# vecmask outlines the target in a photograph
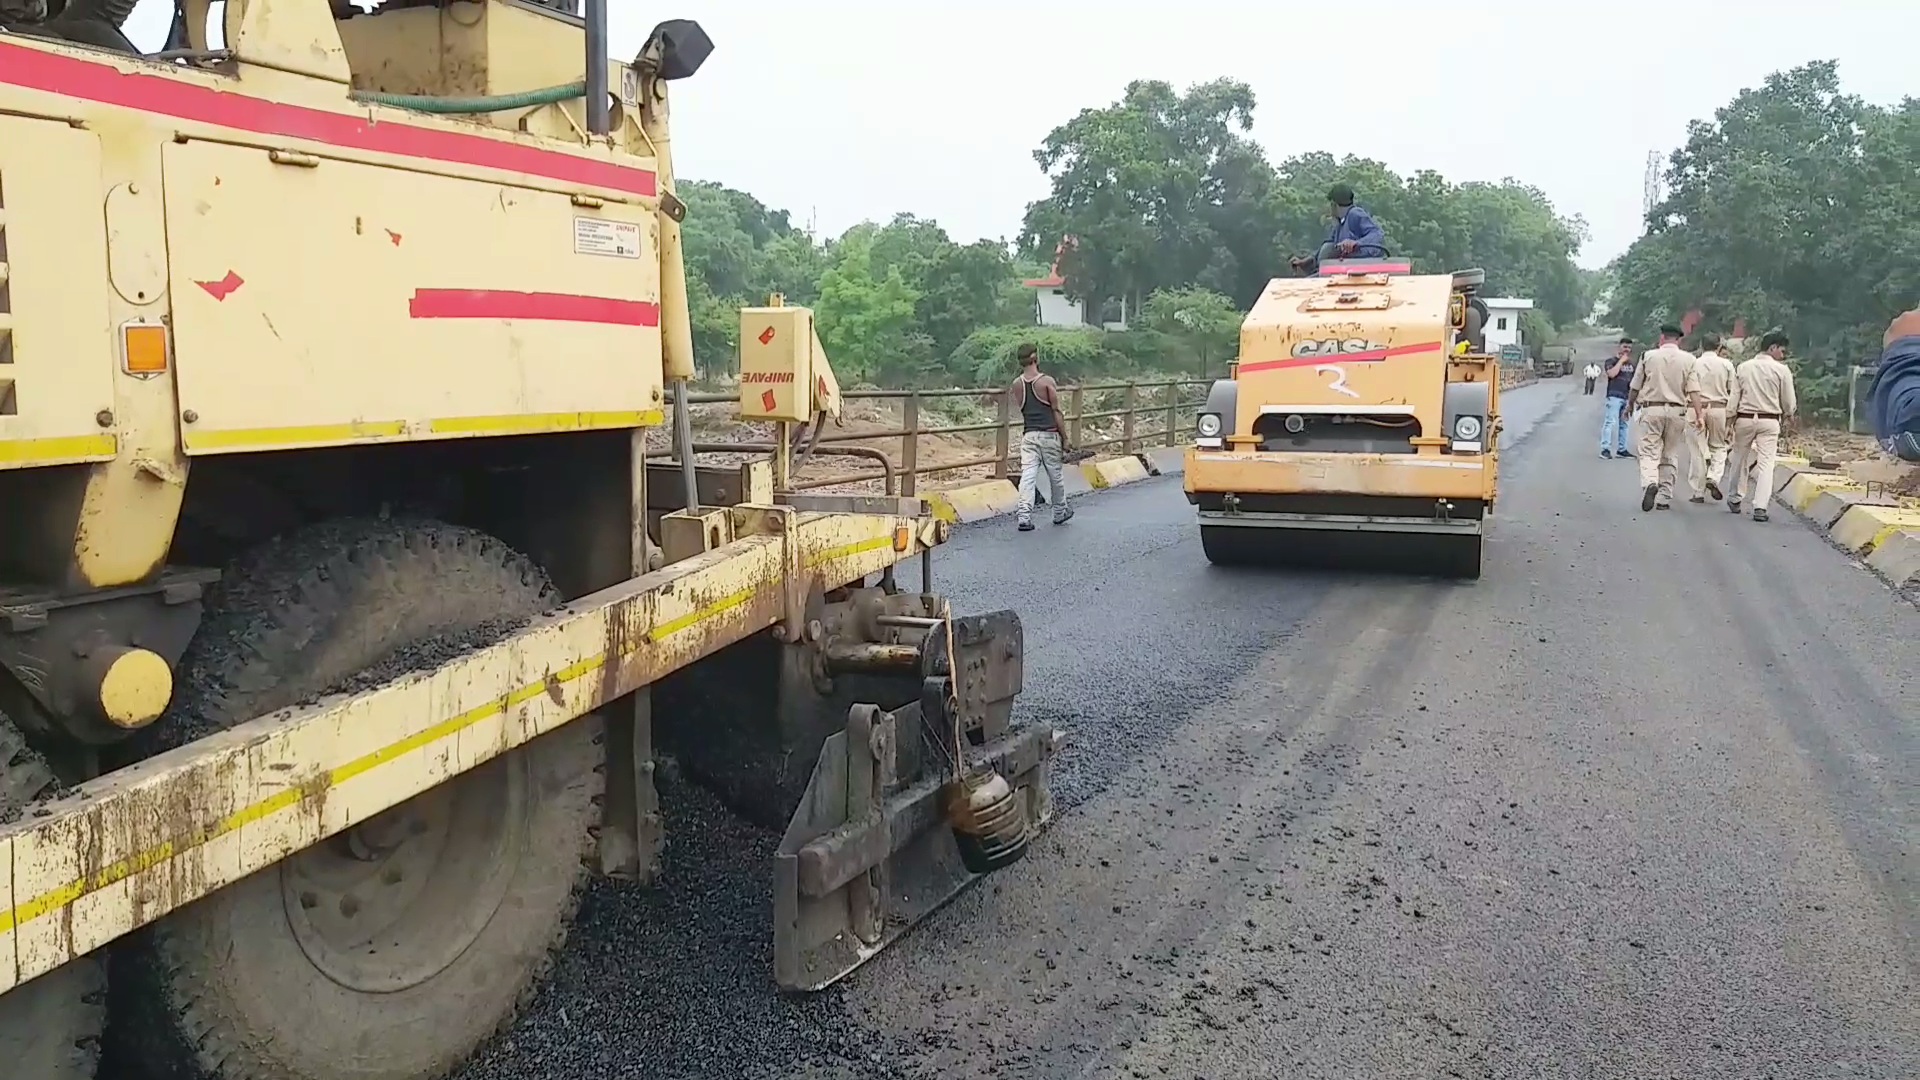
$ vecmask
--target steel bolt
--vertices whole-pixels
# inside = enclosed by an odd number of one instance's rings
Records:
[[[189,409],[183,412],[182,417],[183,422],[190,424],[195,423],[199,418],[196,410]]]
[[[99,426],[105,428],[111,427],[114,423],[114,415],[112,411],[103,409],[96,413],[96,421]]]

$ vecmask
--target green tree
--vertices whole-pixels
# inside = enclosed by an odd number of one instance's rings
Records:
[[[1221,371],[1237,353],[1238,336],[1243,317],[1240,307],[1231,297],[1205,288],[1190,287],[1155,290],[1143,305],[1140,322],[1143,327],[1178,345],[1194,362],[1188,370],[1203,379],[1209,371]]]
[[[733,370],[737,363],[739,307],[765,304],[769,293],[780,292],[795,304],[811,304],[816,299],[825,264],[824,255],[806,234],[793,227],[786,212],[771,209],[749,194],[707,181],[683,181],[676,191],[689,208],[682,232],[696,364],[707,379]]]
[[[1313,151],[1272,166],[1249,137],[1255,102],[1245,83],[1221,79],[1178,93],[1162,81],[1130,83],[1118,103],[1084,111],[1052,131],[1034,155],[1051,182],[1052,194],[1028,207],[1020,242],[1025,255],[1046,256],[1065,235],[1077,239],[1061,265],[1071,295],[1082,299],[1124,296],[1136,312],[1143,298],[1160,289],[1198,287],[1226,295],[1244,310],[1274,276],[1289,274],[1288,257],[1314,252],[1329,232],[1327,191],[1336,181],[1350,183],[1386,231],[1390,251],[1411,258],[1421,272],[1444,272],[1476,265],[1488,271],[1488,291],[1531,297],[1555,323],[1582,320],[1591,309],[1592,290],[1573,260],[1586,237],[1585,222],[1560,215],[1540,191],[1514,181],[1455,185],[1431,170],[1403,179],[1377,161]]]
[[[914,313],[921,295],[907,283],[900,267],[883,265],[874,255],[880,230],[870,225],[856,226],[831,246],[829,267],[822,277],[815,309],[822,343],[843,382],[863,382],[893,386],[910,385],[925,377],[932,367],[931,340],[918,327]]]
[[[1178,93],[1165,81],[1130,82],[1119,102],[1101,109],[1087,109],[1049,133],[1034,157],[1051,182],[1052,194],[1028,207],[1019,244],[1028,256],[1047,258],[1065,235],[1079,238],[1061,266],[1069,294],[1092,304],[1117,296],[1134,308],[1155,289],[1199,284],[1248,302],[1274,273],[1273,171],[1249,137],[1255,100],[1247,84],[1223,78]]]
[[[983,386],[995,387],[1010,383],[1019,370],[1015,352],[1021,343],[1035,343],[1043,368],[1065,382],[1081,381],[1091,377],[1108,377],[1128,363],[1126,356],[1114,350],[1118,336],[1089,327],[1000,326],[983,327],[971,333],[955,350],[952,358],[955,369],[962,372],[961,380]]]
[[[936,222],[901,213],[873,233],[872,257],[876,265],[899,271],[902,280],[916,293],[915,316],[918,332],[927,339],[933,355],[944,361],[970,333],[980,326],[1021,319],[1032,298],[1021,297],[1025,304],[1015,306],[1010,286],[1017,287],[1020,279],[1005,244],[985,240],[964,246],[956,244]]]
[[[1892,109],[1873,106],[1841,90],[1836,62],[1822,60],[1768,76],[1761,86],[1741,91],[1710,120],[1696,121],[1667,162],[1668,197],[1650,213],[1645,234],[1612,266],[1611,310],[1628,331],[1646,333],[1659,323],[1700,311],[1702,329],[1726,331],[1742,320],[1753,333],[1778,325],[1793,337],[1808,411],[1835,419],[1845,404],[1846,367],[1878,355],[1880,334],[1891,317],[1920,297],[1920,232],[1911,209],[1920,198],[1920,104],[1911,99]]]

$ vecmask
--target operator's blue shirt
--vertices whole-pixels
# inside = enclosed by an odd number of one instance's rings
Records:
[[[1365,209],[1356,204],[1349,208],[1346,215],[1335,222],[1326,243],[1337,244],[1344,240],[1353,240],[1356,245],[1354,254],[1385,255],[1383,230]]]
[[[1871,409],[1876,435],[1886,449],[1906,461],[1920,461],[1920,336],[1910,336],[1894,340],[1885,349],[1876,376],[1871,397]]]

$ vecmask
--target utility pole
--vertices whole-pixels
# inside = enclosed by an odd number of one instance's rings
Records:
[[[1650,150],[1647,155],[1645,171],[1643,179],[1643,219],[1650,219],[1655,210],[1663,200],[1665,195],[1661,156],[1658,150]]]

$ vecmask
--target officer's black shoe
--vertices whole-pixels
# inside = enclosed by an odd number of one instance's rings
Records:
[[[1689,498],[1689,503],[1699,504],[1703,504],[1707,501],[1705,497],[1696,495]]]
[[[1752,519],[1757,522],[1765,522],[1769,520],[1768,510],[1764,508],[1755,508],[1752,513]]]
[[[1017,527],[1018,531],[1033,531],[1035,527],[1034,523],[1030,521],[1024,521],[1018,523]]]
[[[1600,457],[1603,459],[1610,459],[1614,456],[1610,450],[1604,449],[1600,451]]]
[[[1741,502],[1737,499],[1733,499],[1728,502],[1728,507],[1731,512],[1736,515],[1741,514],[1742,510]]]
[[[1705,484],[1708,494],[1716,501],[1720,501],[1723,497],[1723,492],[1715,481],[1709,479]]]
[[[1657,484],[1645,486],[1640,506],[1643,512],[1651,511],[1654,507],[1657,499],[1659,489]]]

